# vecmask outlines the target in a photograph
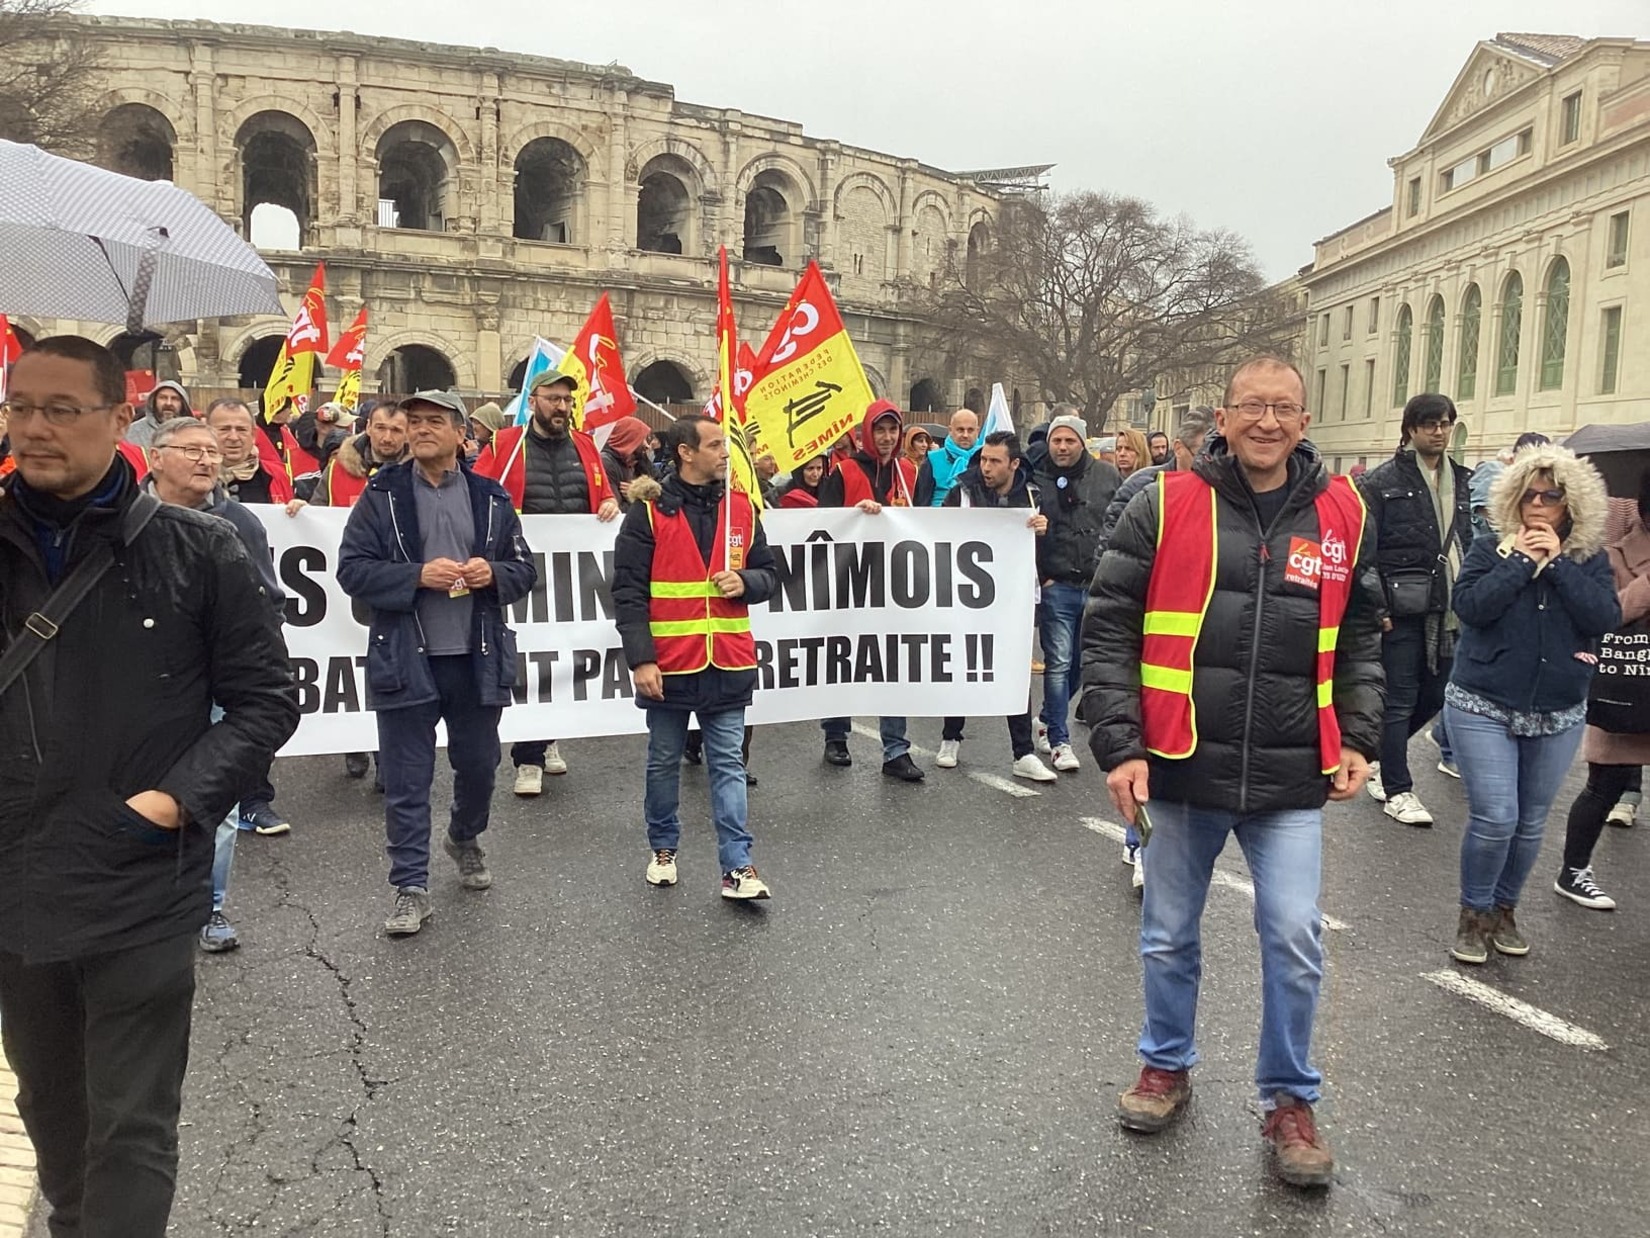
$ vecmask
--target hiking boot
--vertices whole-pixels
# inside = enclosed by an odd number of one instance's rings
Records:
[[[253,832],[258,835],[267,837],[284,835],[290,833],[291,829],[290,823],[281,818],[269,805],[254,806],[251,811],[242,810],[238,824],[240,830]]]
[[[1277,1174],[1285,1183],[1298,1187],[1328,1187],[1333,1180],[1334,1164],[1331,1150],[1317,1130],[1311,1104],[1280,1094],[1274,1098],[1275,1106],[1267,1116],[1262,1129],[1263,1138],[1270,1144]]]
[[[1433,824],[1433,817],[1412,791],[1395,792],[1385,803],[1384,812],[1389,817],[1401,823],[1422,828],[1430,828]]]
[[[559,744],[555,741],[550,741],[547,746],[543,766],[544,772],[554,776],[565,775],[568,771],[568,764],[559,751]]]
[[[1047,722],[1037,718],[1034,722],[1034,751],[1044,754],[1049,754],[1053,751],[1049,738],[1049,728]]]
[[[1058,775],[1044,764],[1035,753],[1029,753],[1014,760],[1011,773],[1016,777],[1041,782],[1058,781]]]
[[[825,741],[823,758],[826,764],[839,767],[848,767],[852,765],[852,758],[848,748],[846,739],[828,739]]]
[[[519,797],[532,797],[542,794],[544,770],[541,766],[528,764],[517,766],[513,792]]]
[[[935,762],[937,767],[949,769],[957,767],[961,741],[946,739],[940,743]]]
[[[1553,886],[1556,892],[1583,907],[1598,910],[1616,910],[1616,901],[1598,887],[1590,867],[1583,869],[1563,869]]]
[[[1380,762],[1371,762],[1369,766],[1369,774],[1365,786],[1366,790],[1371,797],[1378,802],[1386,803],[1387,797],[1381,778]]]
[[[1456,938],[1450,952],[1451,957],[1460,962],[1477,965],[1485,962],[1488,957],[1487,934],[1490,916],[1466,907],[1461,907]]]
[[[678,874],[675,849],[654,849],[647,867],[645,878],[648,884],[658,887],[674,886],[678,880]]]
[[[455,862],[459,870],[461,886],[466,889],[479,891],[489,889],[492,883],[492,877],[485,865],[483,851],[478,842],[473,841],[461,843],[449,835],[443,839],[443,849]]]
[[[1514,909],[1510,906],[1498,906],[1494,914],[1489,933],[1489,941],[1496,951],[1504,955],[1522,957],[1530,953],[1530,945],[1516,927]]]
[[[732,900],[765,900],[771,897],[770,889],[758,875],[754,867],[747,865],[723,875],[721,886],[721,898]]]
[[[1184,1109],[1191,1096],[1192,1089],[1188,1071],[1168,1071],[1144,1065],[1135,1084],[1121,1094],[1117,1112],[1119,1123],[1124,1129],[1142,1133],[1156,1133],[1171,1124]]]
[[[1617,802],[1611,809],[1606,818],[1607,824],[1623,828],[1631,828],[1635,825],[1638,804],[1625,798]]]
[[[1052,764],[1055,770],[1062,772],[1075,772],[1081,768],[1081,764],[1072,747],[1069,743],[1055,745],[1052,749]]]
[[[237,949],[240,943],[235,929],[220,910],[214,909],[207,924],[201,929],[199,944],[202,951],[208,953],[222,953]]]
[[[882,764],[882,775],[902,781],[912,783],[923,781],[925,777],[924,771],[917,767],[908,754],[903,754]]]
[[[356,780],[364,779],[369,769],[369,756],[365,753],[347,753],[344,758],[345,773],[348,778]]]
[[[433,912],[427,890],[421,887],[400,887],[396,892],[395,903],[391,914],[384,923],[384,931],[391,936],[406,936],[418,933],[423,923],[432,916]]]

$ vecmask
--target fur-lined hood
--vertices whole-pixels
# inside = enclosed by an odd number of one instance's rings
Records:
[[[650,476],[641,476],[632,480],[628,494],[628,501],[633,504],[657,499],[662,493],[662,487],[656,479]]]
[[[1592,465],[1565,448],[1552,444],[1531,446],[1520,451],[1491,486],[1488,509],[1491,526],[1502,536],[1514,535],[1520,526],[1521,497],[1537,473],[1548,472],[1565,492],[1572,527],[1563,544],[1563,553],[1576,561],[1586,560],[1605,546],[1608,499],[1605,484]]]

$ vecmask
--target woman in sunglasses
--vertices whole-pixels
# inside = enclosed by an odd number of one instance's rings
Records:
[[[1489,514],[1496,536],[1475,539],[1457,580],[1452,599],[1461,627],[1452,677],[1446,689],[1444,716],[1469,804],[1461,857],[1461,910],[1452,956],[1463,963],[1484,963],[1491,948],[1504,955],[1523,956],[1531,949],[1515,924],[1514,909],[1540,849],[1548,811],[1579,748],[1590,680],[1597,664],[1600,637],[1619,626],[1621,613],[1609,559],[1602,552],[1608,508],[1604,484],[1592,466],[1559,446],[1539,445],[1521,450],[1491,488]]]

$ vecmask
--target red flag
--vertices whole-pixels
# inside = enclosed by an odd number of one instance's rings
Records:
[[[288,356],[294,356],[307,353],[326,354],[329,350],[327,315],[325,301],[325,282],[324,263],[318,263],[315,274],[290,327],[285,346]]]
[[[0,313],[0,401],[5,398],[9,385],[9,368],[20,356],[22,351],[20,342],[6,315]]]
[[[742,400],[748,393],[755,380],[757,360],[749,345],[741,340],[738,346],[738,358],[733,377],[733,385],[737,396]],[[718,421],[722,420],[720,389],[720,378],[702,411],[704,415]]]
[[[352,324],[339,338],[325,358],[325,365],[344,370],[360,370],[363,364],[364,340],[368,324],[368,309],[363,306]]]
[[[572,415],[573,426],[589,432],[635,414],[636,402],[626,380],[608,293],[604,292],[557,369],[579,380]]]
[[[761,488],[745,435],[745,393],[738,380],[735,359],[739,352],[735,319],[731,299],[726,248],[720,249],[717,330],[718,354],[718,373],[717,394],[713,399],[718,405],[718,419],[722,421],[729,448],[729,488],[743,489],[758,509],[762,507]],[[731,415],[721,415],[725,409],[731,411]]]

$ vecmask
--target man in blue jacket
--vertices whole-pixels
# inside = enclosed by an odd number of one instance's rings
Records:
[[[391,882],[397,896],[384,930],[393,937],[415,934],[432,913],[429,896],[430,790],[434,772],[437,722],[446,721],[454,776],[453,802],[444,850],[456,861],[464,889],[485,890],[492,884],[478,840],[487,827],[499,753],[498,726],[517,673],[514,636],[505,625],[502,608],[529,593],[537,576],[512,503],[502,486],[473,472],[461,456],[468,410],[454,394],[427,390],[404,401],[412,459],[380,469],[353,508],[342,541],[337,575],[344,592],[371,607],[367,661],[367,704],[377,715]]]

